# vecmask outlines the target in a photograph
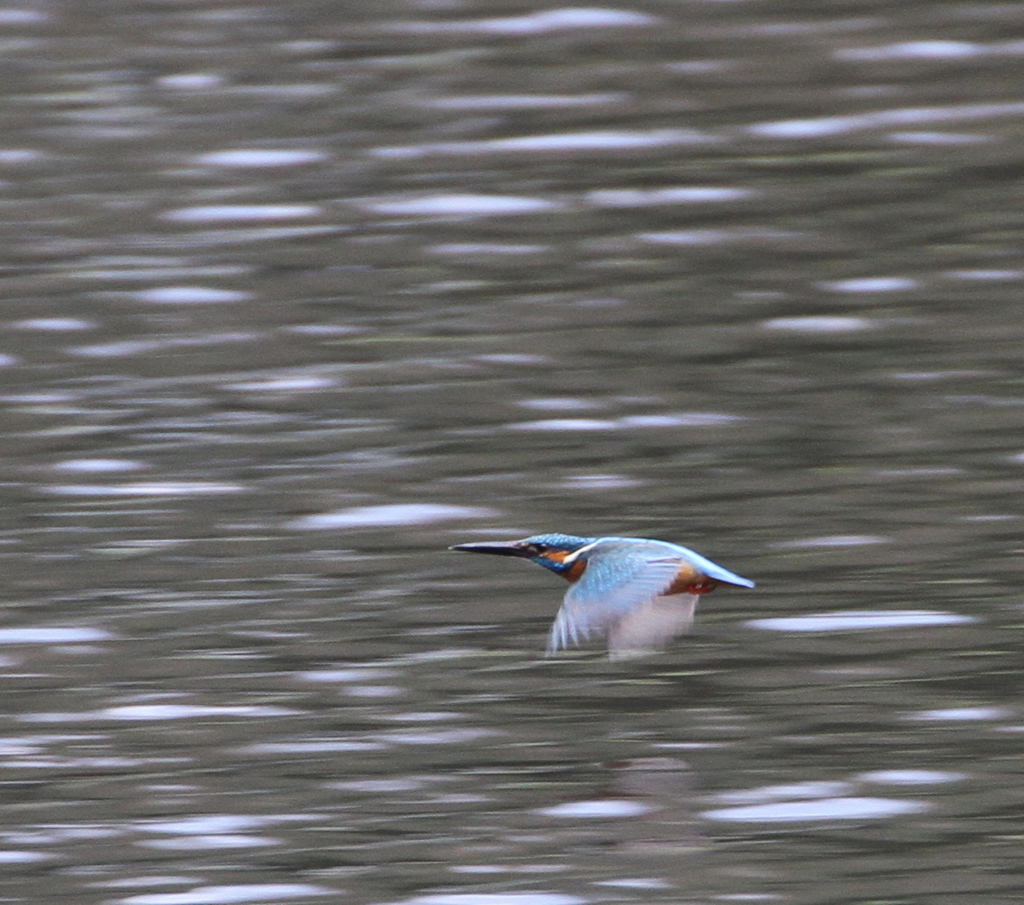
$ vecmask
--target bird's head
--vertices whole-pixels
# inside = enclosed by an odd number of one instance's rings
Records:
[[[515,541],[470,543],[455,545],[449,549],[458,551],[493,554],[527,559],[567,577],[578,561],[574,559],[565,562],[569,556],[596,539],[555,533],[537,535]]]

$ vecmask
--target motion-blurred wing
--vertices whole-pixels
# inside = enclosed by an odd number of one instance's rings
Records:
[[[695,593],[659,597],[640,605],[626,614],[610,628],[608,635],[608,650],[612,659],[620,659],[643,654],[664,648],[674,637],[686,631],[693,622],[699,599]]]
[[[677,546],[683,560],[687,562],[701,573],[721,583],[741,587],[751,588],[755,587],[755,583],[730,571],[695,552],[687,548]]]
[[[587,564],[582,576],[568,591],[551,631],[548,647],[548,654],[576,645],[596,632],[607,632],[625,619],[637,620],[643,609],[672,586],[684,561],[665,544],[656,542],[643,543],[608,540],[598,542],[590,549],[583,552]],[[645,636],[645,631],[635,627],[630,631],[638,636]]]

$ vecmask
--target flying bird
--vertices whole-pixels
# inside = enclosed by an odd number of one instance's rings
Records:
[[[700,595],[713,591],[720,584],[753,589],[754,582],[729,571],[688,548],[660,540],[626,537],[581,537],[557,533],[531,536],[522,540],[457,544],[452,550],[525,558],[561,575],[571,583],[551,630],[547,647],[548,655],[581,643],[597,633],[606,634],[609,653],[614,658],[627,657],[661,649],[691,625]]]

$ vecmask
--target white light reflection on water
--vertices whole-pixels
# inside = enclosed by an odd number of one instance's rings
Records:
[[[376,506],[357,507],[302,517],[291,522],[286,526],[294,530],[322,530],[361,527],[380,527],[429,524],[448,520],[490,518],[500,514],[495,510],[481,507],[435,504],[393,504]]]
[[[396,216],[478,216],[482,217],[537,213],[559,209],[563,206],[555,202],[537,198],[475,194],[445,194],[387,201],[364,202],[361,206],[377,213]]]
[[[5,768],[29,769],[38,771],[50,769],[64,772],[70,770],[120,773],[129,768],[144,766],[155,768],[159,766],[165,768],[176,766],[183,766],[190,763],[190,759],[185,757],[149,757],[145,758],[112,756],[80,757],[30,756],[23,758],[9,758],[4,761]]]
[[[906,144],[935,145],[954,145],[977,144],[994,140],[994,136],[932,131],[903,131],[891,133],[888,137],[890,141]]]
[[[52,644],[79,643],[114,639],[115,635],[107,630],[93,627],[21,627],[19,628],[0,628],[0,644]]]
[[[607,92],[572,95],[488,95],[441,97],[425,99],[417,98],[414,102],[417,106],[449,110],[533,110],[570,109],[580,107],[625,103],[630,99],[630,95],[624,92]]]
[[[267,884],[249,884],[201,886],[185,892],[140,894],[119,900],[120,905],[233,905],[233,903],[270,902],[279,899],[294,898],[332,894],[338,891],[310,884],[274,883]]]
[[[621,425],[616,420],[606,419],[562,418],[564,419],[547,419],[506,425],[507,429],[531,431],[603,431],[620,429]]]
[[[548,411],[573,411],[590,410],[604,407],[602,403],[593,400],[570,397],[547,397],[519,400],[515,404],[520,407]]]
[[[416,732],[405,730],[377,734],[376,738],[389,745],[422,746],[461,744],[503,735],[496,730],[477,728],[438,730],[430,732]]]
[[[949,271],[945,274],[948,278],[975,281],[1010,281],[1024,279],[1024,271],[1013,269],[966,269]]]
[[[505,429],[532,431],[596,431],[627,430],[637,428],[706,427],[727,425],[747,420],[742,416],[723,413],[697,412],[681,412],[627,416],[617,419],[569,418],[540,420],[507,424]]]
[[[121,484],[83,485],[51,485],[39,487],[41,491],[52,495],[86,497],[175,496],[201,495],[242,492],[246,488],[241,485],[221,482],[199,481],[170,481],[166,482],[136,482]]]
[[[466,719],[468,714],[451,711],[419,711],[380,715],[382,720],[394,722],[423,723]]]
[[[224,84],[224,79],[220,74],[196,72],[190,73],[173,74],[159,77],[156,82],[159,86],[180,91],[201,91],[218,87]]]
[[[623,799],[598,800],[567,802],[547,808],[538,809],[537,813],[561,819],[595,819],[618,818],[639,816],[654,810],[653,806],[645,804],[639,801]]]
[[[658,129],[645,131],[613,130],[526,136],[511,138],[456,142],[427,143],[416,145],[371,148],[369,153],[376,157],[402,159],[433,155],[472,156],[486,154],[637,150],[684,146],[720,142],[720,138],[693,129]]]
[[[389,905],[584,905],[591,900],[563,894],[540,892],[524,892],[520,893],[452,893],[421,896],[395,903]]]
[[[763,804],[780,801],[838,798],[852,790],[852,784],[845,781],[809,781],[805,782],[773,785],[752,789],[737,790],[720,793],[716,796],[716,800],[729,804]]]
[[[341,692],[350,697],[361,698],[377,698],[398,697],[406,694],[406,690],[400,686],[390,685],[349,685]]]
[[[844,134],[859,131],[904,125],[1020,116],[1024,109],[1024,103],[1016,102],[967,104],[937,107],[892,109],[842,116],[833,116],[753,124],[745,130],[752,134],[770,138],[800,139]]]
[[[53,854],[41,852],[8,850],[6,851],[0,851],[0,864],[14,864],[31,863],[50,859],[55,857]]]
[[[70,354],[92,358],[117,358],[148,354],[178,348],[205,347],[230,343],[254,341],[260,337],[260,333],[246,332],[229,332],[225,333],[213,333],[190,336],[175,336],[158,339],[136,340],[129,340],[74,347],[67,349]]]
[[[189,836],[178,839],[156,839],[143,841],[137,844],[144,847],[163,850],[180,851],[219,849],[261,848],[282,845],[281,840],[270,837],[262,837],[238,834],[211,834]]]
[[[864,277],[835,281],[825,281],[817,284],[819,288],[837,292],[854,293],[866,293],[900,291],[904,291],[920,287],[920,282],[914,279],[901,277]]]
[[[252,268],[242,265],[202,265],[186,258],[157,256],[111,255],[77,261],[74,267],[66,271],[68,277],[77,280],[96,282],[133,282],[230,277],[249,274]]]
[[[578,475],[568,476],[560,484],[579,490],[594,490],[601,491],[642,486],[644,482],[624,475],[612,474],[595,474],[591,475]]]
[[[620,419],[620,423],[624,428],[645,427],[707,427],[733,424],[747,420],[742,416],[721,413],[699,412],[683,412],[681,413],[666,413],[626,416]]]
[[[34,149],[22,148],[10,148],[0,150],[0,165],[8,166],[25,164],[47,159],[48,155],[46,152]],[[4,24],[4,13],[9,11],[0,11],[0,24]]]
[[[839,49],[833,53],[837,59],[852,61],[875,61],[893,59],[941,59],[945,60],[977,56],[985,53],[988,48],[983,44],[946,40],[919,40],[872,47]]]
[[[961,722],[988,721],[1002,719],[1012,716],[1012,712],[1004,708],[992,707],[956,707],[928,710],[906,714],[905,719],[913,721],[944,722]]]
[[[329,788],[358,793],[374,795],[402,792],[419,791],[428,785],[428,779],[400,778],[394,779],[364,780],[339,781],[326,783]]]
[[[113,473],[146,469],[148,467],[145,463],[135,460],[96,458],[94,459],[70,459],[54,464],[53,469],[59,471],[78,473]]]
[[[707,228],[663,231],[637,234],[637,238],[645,242],[656,245],[683,246],[707,246],[734,243],[744,243],[783,242],[810,237],[812,233],[792,231],[785,231],[762,228],[739,227],[730,229],[714,228]]]
[[[53,317],[49,318],[33,318],[15,322],[10,325],[16,329],[54,332],[94,330],[99,326],[98,322],[76,318],[61,317]]]
[[[671,884],[664,880],[655,878],[624,878],[622,879],[599,881],[594,885],[616,888],[633,889],[666,889],[671,888]]]
[[[91,884],[95,886],[115,889],[152,887],[174,885],[186,885],[200,882],[200,878],[181,875],[155,875],[136,877],[130,877]]]
[[[798,801],[715,809],[702,812],[702,816],[710,820],[722,821],[771,823],[776,822],[820,821],[878,819],[925,811],[930,807],[926,803],[871,797],[848,797]]]
[[[732,241],[739,241],[746,237],[742,230],[731,230],[711,228],[699,228],[701,229],[676,230],[652,233],[640,233],[636,235],[638,239],[657,245],[704,246],[722,244]]]
[[[262,816],[234,814],[210,814],[191,818],[163,821],[150,821],[139,824],[139,828],[148,832],[182,835],[199,835],[220,834],[256,828],[274,824],[326,819],[317,815],[284,815]]]
[[[488,353],[474,356],[472,360],[488,363],[510,365],[516,365],[529,366],[549,363],[552,359],[548,356],[532,353],[509,353]]]
[[[624,208],[682,204],[703,204],[736,200],[756,196],[756,192],[750,189],[731,187],[720,187],[684,186],[642,190],[638,189],[603,189],[590,192],[585,196],[592,205],[603,207],[620,207]]]
[[[762,322],[762,329],[813,334],[847,333],[873,329],[880,324],[867,318],[848,316],[792,316],[775,318]]]
[[[236,222],[241,221],[275,221],[320,216],[324,211],[319,205],[303,204],[283,204],[215,205],[208,205],[180,208],[167,211],[162,215],[163,219],[174,222],[201,223],[216,221]]]
[[[168,286],[155,288],[138,292],[136,296],[140,301],[155,304],[179,304],[183,305],[200,304],[220,304],[244,301],[252,298],[251,293],[200,286]]]
[[[254,168],[296,166],[319,162],[327,159],[327,153],[310,150],[266,149],[250,149],[241,148],[221,150],[200,155],[196,158],[197,164],[233,168]]]
[[[428,253],[444,256],[454,256],[458,257],[480,255],[505,256],[517,256],[543,253],[552,247],[545,245],[510,244],[502,243],[481,243],[448,243],[430,246],[425,249]]]
[[[242,718],[287,716],[297,714],[301,711],[270,705],[202,705],[150,704],[146,705],[127,705],[80,712],[43,712],[27,714],[20,717],[23,722],[46,723],[80,722],[101,720],[122,721],[155,721],[189,719],[207,717],[235,717]]]
[[[929,626],[954,625],[973,623],[979,621],[975,617],[947,612],[910,610],[905,611],[894,610],[890,611],[845,611],[830,613],[809,614],[801,616],[770,618],[750,620],[745,623],[749,627],[774,631],[811,632],[852,631]]]
[[[379,751],[386,747],[383,743],[368,741],[326,738],[324,739],[306,739],[283,742],[270,742],[258,743],[239,749],[242,753],[255,754],[286,754],[356,752]]]
[[[968,774],[955,772],[915,769],[897,769],[876,771],[860,774],[856,777],[859,781],[890,785],[922,785],[941,784],[959,781],[969,778]]]
[[[876,544],[889,543],[890,539],[885,537],[872,535],[831,535],[818,537],[804,538],[780,542],[770,546],[780,549],[833,548],[863,546]]]
[[[144,840],[140,844],[144,847],[167,850],[187,850],[266,847],[281,844],[280,840],[269,837],[249,835],[239,831],[251,830],[280,824],[317,822],[325,819],[322,815],[306,814],[287,814],[260,816],[248,815],[213,815],[177,820],[144,822],[138,825],[139,829],[147,833],[171,835],[178,838]]]
[[[288,393],[312,391],[334,387],[341,385],[341,381],[332,378],[296,375],[291,377],[285,376],[255,381],[223,385],[224,389],[246,392],[264,393],[269,392],[279,392]]]
[[[543,34],[557,31],[596,28],[634,27],[656,24],[660,19],[633,11],[593,8],[562,8],[509,17],[437,22],[411,22],[399,23],[391,28],[398,32],[418,34],[445,33],[471,33],[509,35]]]
[[[398,674],[393,670],[369,667],[354,667],[350,668],[342,668],[305,671],[297,674],[297,678],[304,681],[329,683],[362,682],[392,677]]]

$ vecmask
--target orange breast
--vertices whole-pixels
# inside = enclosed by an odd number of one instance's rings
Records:
[[[704,575],[691,565],[684,562],[672,585],[665,593],[666,595],[687,593],[692,594],[703,594],[711,592],[718,586],[718,582]]]
[[[576,582],[582,575],[586,568],[586,562],[578,559],[572,563],[567,571],[561,574],[571,583]]]
[[[571,583],[573,583],[581,577],[586,567],[586,562],[577,558],[570,566],[568,570],[559,573]],[[550,551],[544,554],[544,557],[555,562],[562,563],[571,554],[566,551]]]

